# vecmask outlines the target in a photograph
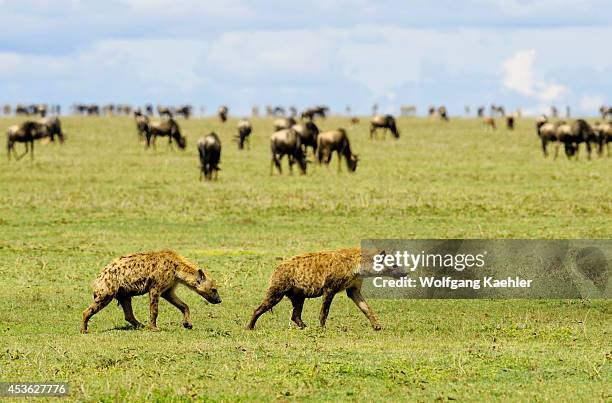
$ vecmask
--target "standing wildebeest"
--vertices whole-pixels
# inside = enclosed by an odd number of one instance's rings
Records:
[[[334,151],[338,152],[337,153],[339,163],[338,167],[338,171],[341,172],[341,160],[344,156],[349,172],[355,172],[359,158],[357,155],[352,153],[349,140],[345,130],[341,128],[338,129],[333,131],[320,132],[317,139],[317,149],[318,147],[317,158],[319,163],[329,164]]]
[[[515,120],[514,116],[510,115],[506,117],[506,126],[508,130],[514,130],[515,124]]]
[[[446,107],[444,106],[439,106],[438,109],[438,114],[441,120],[444,121],[448,122],[449,120],[449,119]]]
[[[610,157],[610,152],[609,143],[612,142],[612,122],[602,123],[598,123],[594,125],[593,130],[597,137],[598,147],[598,154],[602,157],[604,146],[605,146],[607,150],[607,156]]]
[[[292,128],[279,130],[272,134],[271,139],[271,150],[272,156],[270,174],[272,175],[274,166],[276,166],[280,174],[282,174],[281,164],[280,162],[283,156],[287,154],[289,165],[290,173],[292,173],[292,166],[297,160],[302,174],[306,174],[307,162],[300,140],[298,133]]]
[[[395,118],[391,115],[377,115],[372,118],[370,122],[370,138],[373,139],[376,137],[376,131],[381,128],[383,129],[383,140],[385,137],[387,129],[391,131],[391,132],[395,138],[400,138],[400,133],[397,128]]]
[[[306,119],[313,120],[316,116],[320,116],[321,118],[325,118],[329,112],[329,108],[327,106],[319,105],[318,106],[307,108],[303,111],[301,115],[302,119]]]
[[[168,136],[169,140],[169,145],[171,146],[173,138],[175,140],[180,149],[184,150],[186,147],[186,138],[181,134],[179,126],[173,118],[169,118],[159,121],[150,122],[148,131],[146,134],[147,148],[151,146],[151,142],[155,147],[156,138],[159,136]]]
[[[219,138],[216,133],[212,132],[205,137],[200,138],[197,144],[201,166],[200,180],[202,180],[202,176],[204,176],[205,180],[209,180],[213,179],[213,174],[216,181],[218,178],[218,172],[220,169],[218,165],[220,163],[221,151],[221,143]]]
[[[218,108],[218,116],[221,122],[225,122],[227,120],[228,116],[228,107],[223,105]]]
[[[283,117],[274,120],[273,125],[275,131],[283,130],[284,129],[288,129],[295,125],[296,123],[295,119],[291,117]]]
[[[144,115],[138,110],[134,112],[134,114],[139,141],[148,138],[149,126],[149,117],[146,115]]]
[[[293,125],[292,128],[299,134],[301,144],[304,150],[304,154],[306,154],[308,146],[312,147],[314,153],[316,156],[317,146],[317,137],[319,133],[318,127],[311,121],[306,121],[308,122]]]
[[[12,153],[17,161],[27,154],[29,151],[30,153],[32,161],[34,157],[34,141],[48,136],[48,130],[46,126],[38,122],[30,121],[26,121],[21,124],[10,126],[7,132],[7,156],[10,161],[11,153]],[[15,150],[15,143],[25,143],[25,150],[22,155],[18,156]]]
[[[612,107],[602,106],[601,106],[599,110],[602,116],[602,120],[603,118],[605,120],[608,115],[611,117],[612,117]]]
[[[177,107],[175,111],[176,115],[182,115],[185,119],[189,119],[192,113],[192,111],[193,107],[190,105],[183,105],[178,107]]]
[[[252,127],[251,122],[247,119],[240,119],[237,124],[238,132],[238,145],[239,149],[243,149],[246,141],[248,148],[250,147],[249,137],[252,131]]]
[[[536,121],[536,131],[541,141],[542,149],[545,159],[548,155],[547,146],[549,142],[559,142],[564,144],[565,148],[565,152],[569,159],[569,157],[574,154],[574,149],[572,143],[569,139],[571,129],[569,125],[562,121],[558,121],[553,123],[548,121],[548,119],[544,116],[540,116]],[[558,147],[556,147],[554,159],[556,159],[558,155]]]

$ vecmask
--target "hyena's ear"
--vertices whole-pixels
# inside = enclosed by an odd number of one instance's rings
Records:
[[[206,281],[206,277],[204,272],[200,269],[198,269],[197,276],[199,282],[203,282]]]

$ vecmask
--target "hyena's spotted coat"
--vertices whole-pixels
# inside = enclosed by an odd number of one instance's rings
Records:
[[[301,329],[306,326],[302,320],[301,315],[305,298],[323,297],[323,302],[320,314],[320,325],[324,327],[333,298],[339,292],[346,290],[347,295],[359,308],[366,316],[375,330],[380,330],[381,328],[372,311],[360,292],[363,280],[359,277],[362,255],[361,249],[353,248],[304,254],[292,258],[279,264],[274,271],[271,277],[265,300],[254,312],[247,328],[253,329],[257,320],[262,314],[271,309],[286,296],[292,302],[293,308],[292,319]]]
[[[143,326],[134,316],[131,303],[132,297],[149,293],[150,301],[150,315],[149,328],[157,331],[156,321],[158,313],[158,304],[160,295],[183,313],[183,327],[192,328],[188,306],[174,293],[178,284],[182,284],[193,290],[213,304],[220,303],[221,299],[217,291],[215,283],[209,274],[174,251],[159,251],[134,254],[120,257],[109,263],[101,272],[95,281],[93,289],[94,302],[84,311],[81,329],[81,333],[87,333],[87,326],[89,319],[116,298],[123,309],[126,321],[136,327]]]

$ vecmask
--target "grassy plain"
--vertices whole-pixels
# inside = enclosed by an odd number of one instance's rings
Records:
[[[531,120],[519,120],[516,131],[485,131],[477,119],[454,119],[448,124],[421,118],[401,119],[401,140],[369,141],[366,121],[349,129],[352,147],[362,157],[356,174],[338,173],[335,159],[329,169],[311,166],[308,176],[270,175],[269,139],[271,120],[256,118],[250,150],[239,152],[233,140],[236,119],[223,124],[212,118],[178,121],[189,141],[186,152],[171,151],[162,139],[154,152],[138,143],[132,118],[70,118],[62,118],[68,138],[65,144],[36,145],[36,160],[8,161],[2,152],[0,165],[0,381],[69,381],[72,399],[95,401],[199,398],[216,401],[253,400],[357,401],[436,400],[534,400],[609,401],[612,397],[612,307],[609,301],[558,301],[370,300],[384,330],[375,333],[351,301],[341,295],[335,299],[325,331],[317,327],[320,300],[307,300],[303,317],[308,326],[303,332],[290,325],[290,304],[286,301],[260,319],[254,332],[243,330],[252,311],[262,299],[269,275],[279,259],[308,251],[358,246],[361,238],[612,238],[612,158],[574,161],[543,159]],[[162,300],[157,333],[127,328],[120,308],[112,304],[92,319],[89,335],[78,334],[81,312],[91,301],[91,283],[105,263],[122,254],[170,247],[212,271],[224,301],[215,307],[183,288],[178,294],[191,306],[194,330],[182,329],[180,313]],[[198,183],[197,138],[214,129],[223,141],[222,169],[218,183]],[[144,296],[134,300],[136,316],[146,322],[148,299]],[[347,118],[330,118],[319,123],[322,128],[350,127]],[[18,119],[0,119],[0,127],[6,128]]]

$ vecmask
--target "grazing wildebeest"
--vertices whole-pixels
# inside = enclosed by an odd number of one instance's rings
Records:
[[[597,135],[594,133],[591,127],[585,120],[581,119],[577,119],[571,126],[571,140],[573,144],[573,148],[575,149],[576,160],[578,157],[579,145],[584,142],[587,150],[587,158],[591,160],[591,154],[592,150],[591,143],[597,143],[598,141]]]
[[[51,141],[55,141],[55,135],[59,138],[60,143],[64,143],[64,134],[61,127],[61,123],[58,117],[54,116],[52,117],[46,117],[41,119],[40,122],[46,129],[46,134],[50,139]]]
[[[249,149],[250,147],[249,137],[252,131],[252,127],[251,122],[247,119],[240,119],[237,124],[238,132],[238,145],[239,149],[243,149],[246,142]]]
[[[356,170],[359,159],[357,155],[352,153],[349,140],[345,130],[341,128],[333,131],[320,132],[317,139],[318,143],[317,159],[319,163],[329,164],[334,151],[338,152],[337,153],[339,163],[338,166],[338,171],[341,171],[341,160],[344,156],[349,172],[353,172]]]
[[[598,123],[594,125],[593,130],[597,137],[598,149],[598,154],[602,157],[604,146],[607,150],[607,156],[610,157],[610,152],[609,143],[612,142],[612,122],[604,122],[602,123]]]
[[[313,120],[316,116],[320,116],[321,118],[325,118],[329,112],[329,108],[326,106],[320,105],[312,107],[308,108],[307,108],[303,111],[301,115],[302,119],[307,118],[305,119]]]
[[[271,139],[271,150],[272,156],[270,174],[272,175],[274,166],[276,166],[280,174],[282,174],[281,164],[280,162],[283,156],[287,154],[289,165],[290,173],[292,173],[292,166],[297,160],[302,174],[306,174],[307,162],[300,140],[298,133],[292,128],[279,130],[272,134]]]
[[[149,126],[149,118],[147,115],[143,115],[138,109],[134,114],[136,125],[138,135],[138,139],[141,140],[148,138]]]
[[[212,132],[205,137],[200,138],[197,145],[201,166],[200,181],[203,177],[207,180],[217,179],[218,179],[218,171],[220,170],[219,166],[221,154],[221,143],[219,138],[216,133]]]
[[[223,105],[219,107],[217,113],[219,118],[221,122],[226,122],[226,121],[228,117],[228,112],[229,110],[227,106],[226,106]]]
[[[283,117],[274,120],[273,125],[275,131],[283,130],[284,129],[288,129],[295,125],[296,123],[295,119],[291,117]]]
[[[147,148],[153,144],[155,147],[156,138],[159,136],[168,136],[169,140],[169,145],[171,146],[173,138],[175,140],[180,149],[184,150],[186,147],[186,138],[182,136],[178,125],[174,119],[170,117],[171,118],[164,119],[160,121],[154,121],[149,124],[149,130],[146,134]]]
[[[392,115],[377,115],[372,118],[370,122],[370,139],[375,139],[377,130],[381,128],[383,129],[383,139],[385,138],[387,129],[391,131],[391,132],[395,138],[400,138],[400,133],[397,128],[395,120]]]
[[[10,126],[7,132],[7,156],[10,161],[11,152],[17,161],[27,154],[29,151],[30,153],[32,161],[34,157],[34,141],[48,136],[47,127],[39,122],[31,121],[26,121],[16,125]],[[15,150],[15,143],[25,143],[25,150],[23,154],[19,156]]]
[[[496,123],[494,118],[490,117],[484,117],[482,120],[483,126],[486,128],[490,128],[493,130],[497,129],[496,128]]]
[[[317,146],[317,137],[319,133],[318,127],[311,121],[307,121],[304,123],[296,124],[291,127],[299,134],[301,144],[304,150],[304,154],[306,154],[308,145],[313,148],[313,154],[316,154]]]

